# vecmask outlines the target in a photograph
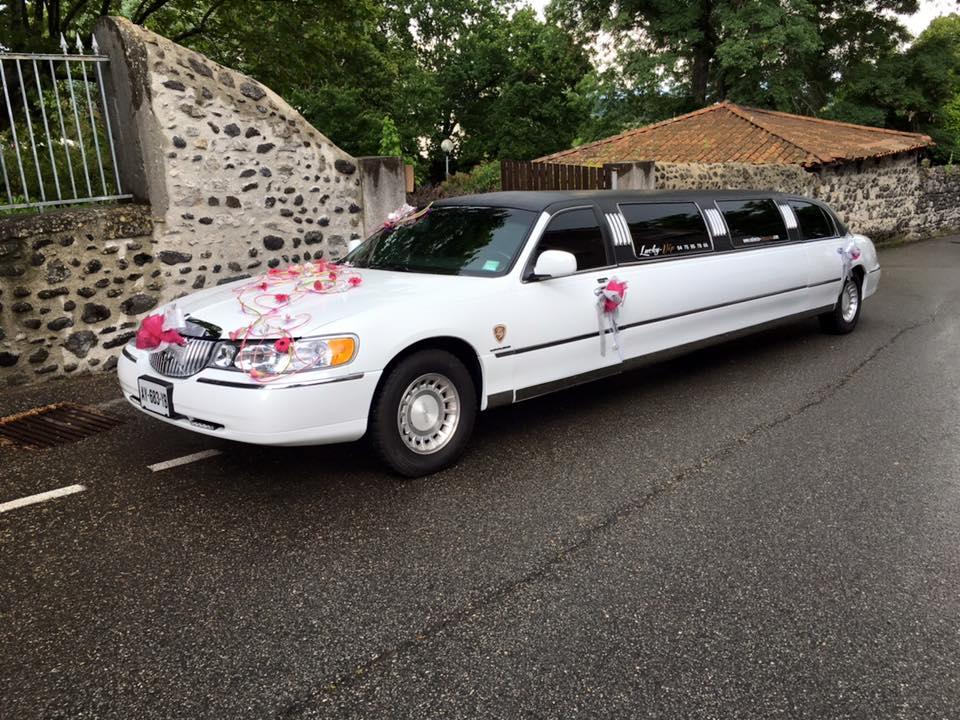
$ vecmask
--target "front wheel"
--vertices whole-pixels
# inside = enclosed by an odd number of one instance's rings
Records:
[[[836,305],[833,310],[819,316],[821,327],[825,332],[836,334],[846,334],[852,332],[856,326],[861,312],[862,301],[860,284],[855,276],[851,276],[845,281]]]
[[[373,402],[370,420],[371,437],[374,447],[384,462],[397,473],[409,477],[418,477],[436,472],[454,463],[463,452],[472,432],[477,410],[477,396],[473,381],[467,369],[456,356],[441,350],[424,350],[403,359],[386,377]]]

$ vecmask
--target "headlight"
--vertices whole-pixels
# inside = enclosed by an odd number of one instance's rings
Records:
[[[218,344],[214,351],[210,364],[214,367],[222,369],[232,369],[234,365],[234,361],[239,348],[237,345],[227,342],[223,342]]]
[[[290,341],[288,350],[283,351],[276,348],[276,340],[266,340],[258,342],[249,342],[242,346],[229,343],[222,343],[215,350],[210,364],[214,367],[226,369],[235,368],[248,373],[255,371],[267,375],[295,372],[317,368],[335,367],[349,363],[355,356],[358,342],[353,336],[332,337],[304,338]]]

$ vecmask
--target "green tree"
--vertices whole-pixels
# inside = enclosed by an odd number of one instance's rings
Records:
[[[873,66],[863,66],[849,76],[837,90],[835,98],[827,109],[827,114],[835,118],[930,134],[938,144],[934,152],[936,159],[945,160],[960,153],[960,116],[960,14],[935,19],[910,47],[903,51],[897,50],[880,59]]]
[[[691,0],[553,0],[548,13],[584,39],[596,38],[602,32],[615,38],[615,61],[626,69],[622,89],[628,93],[641,93],[653,83],[659,86],[658,94],[675,99],[674,108],[688,111],[722,99],[795,112],[817,113],[831,97],[834,89],[849,73],[887,54],[906,38],[906,31],[891,13],[916,11],[917,0]]]
[[[385,115],[383,119],[381,131],[381,136],[379,148],[379,154],[383,156],[403,156],[401,144],[400,136],[395,123],[389,115]]]
[[[529,159],[568,147],[574,139],[583,110],[582,98],[576,91],[577,85],[590,69],[588,58],[567,33],[556,26],[539,21],[532,10],[523,8],[508,18],[501,16],[473,30],[463,38],[460,49],[461,62],[441,76],[453,87],[460,88],[455,116],[463,131],[461,157],[471,163],[487,158]]]

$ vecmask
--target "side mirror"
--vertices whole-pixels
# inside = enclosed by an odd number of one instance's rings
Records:
[[[558,250],[546,250],[541,253],[537,259],[534,269],[532,279],[542,279],[562,277],[574,274],[577,270],[577,264],[576,257],[570,252]]]
[[[360,239],[354,239],[349,241],[347,247],[347,251],[348,253],[352,252],[363,244],[363,241]]]

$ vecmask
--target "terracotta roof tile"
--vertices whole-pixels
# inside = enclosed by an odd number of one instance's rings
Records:
[[[638,161],[721,163],[725,162],[795,164],[810,166],[888,155],[922,148],[935,144],[927,135],[851,124],[773,111],[748,108],[724,101],[700,110],[541,158],[539,162],[557,162],[598,166],[611,162]]]

